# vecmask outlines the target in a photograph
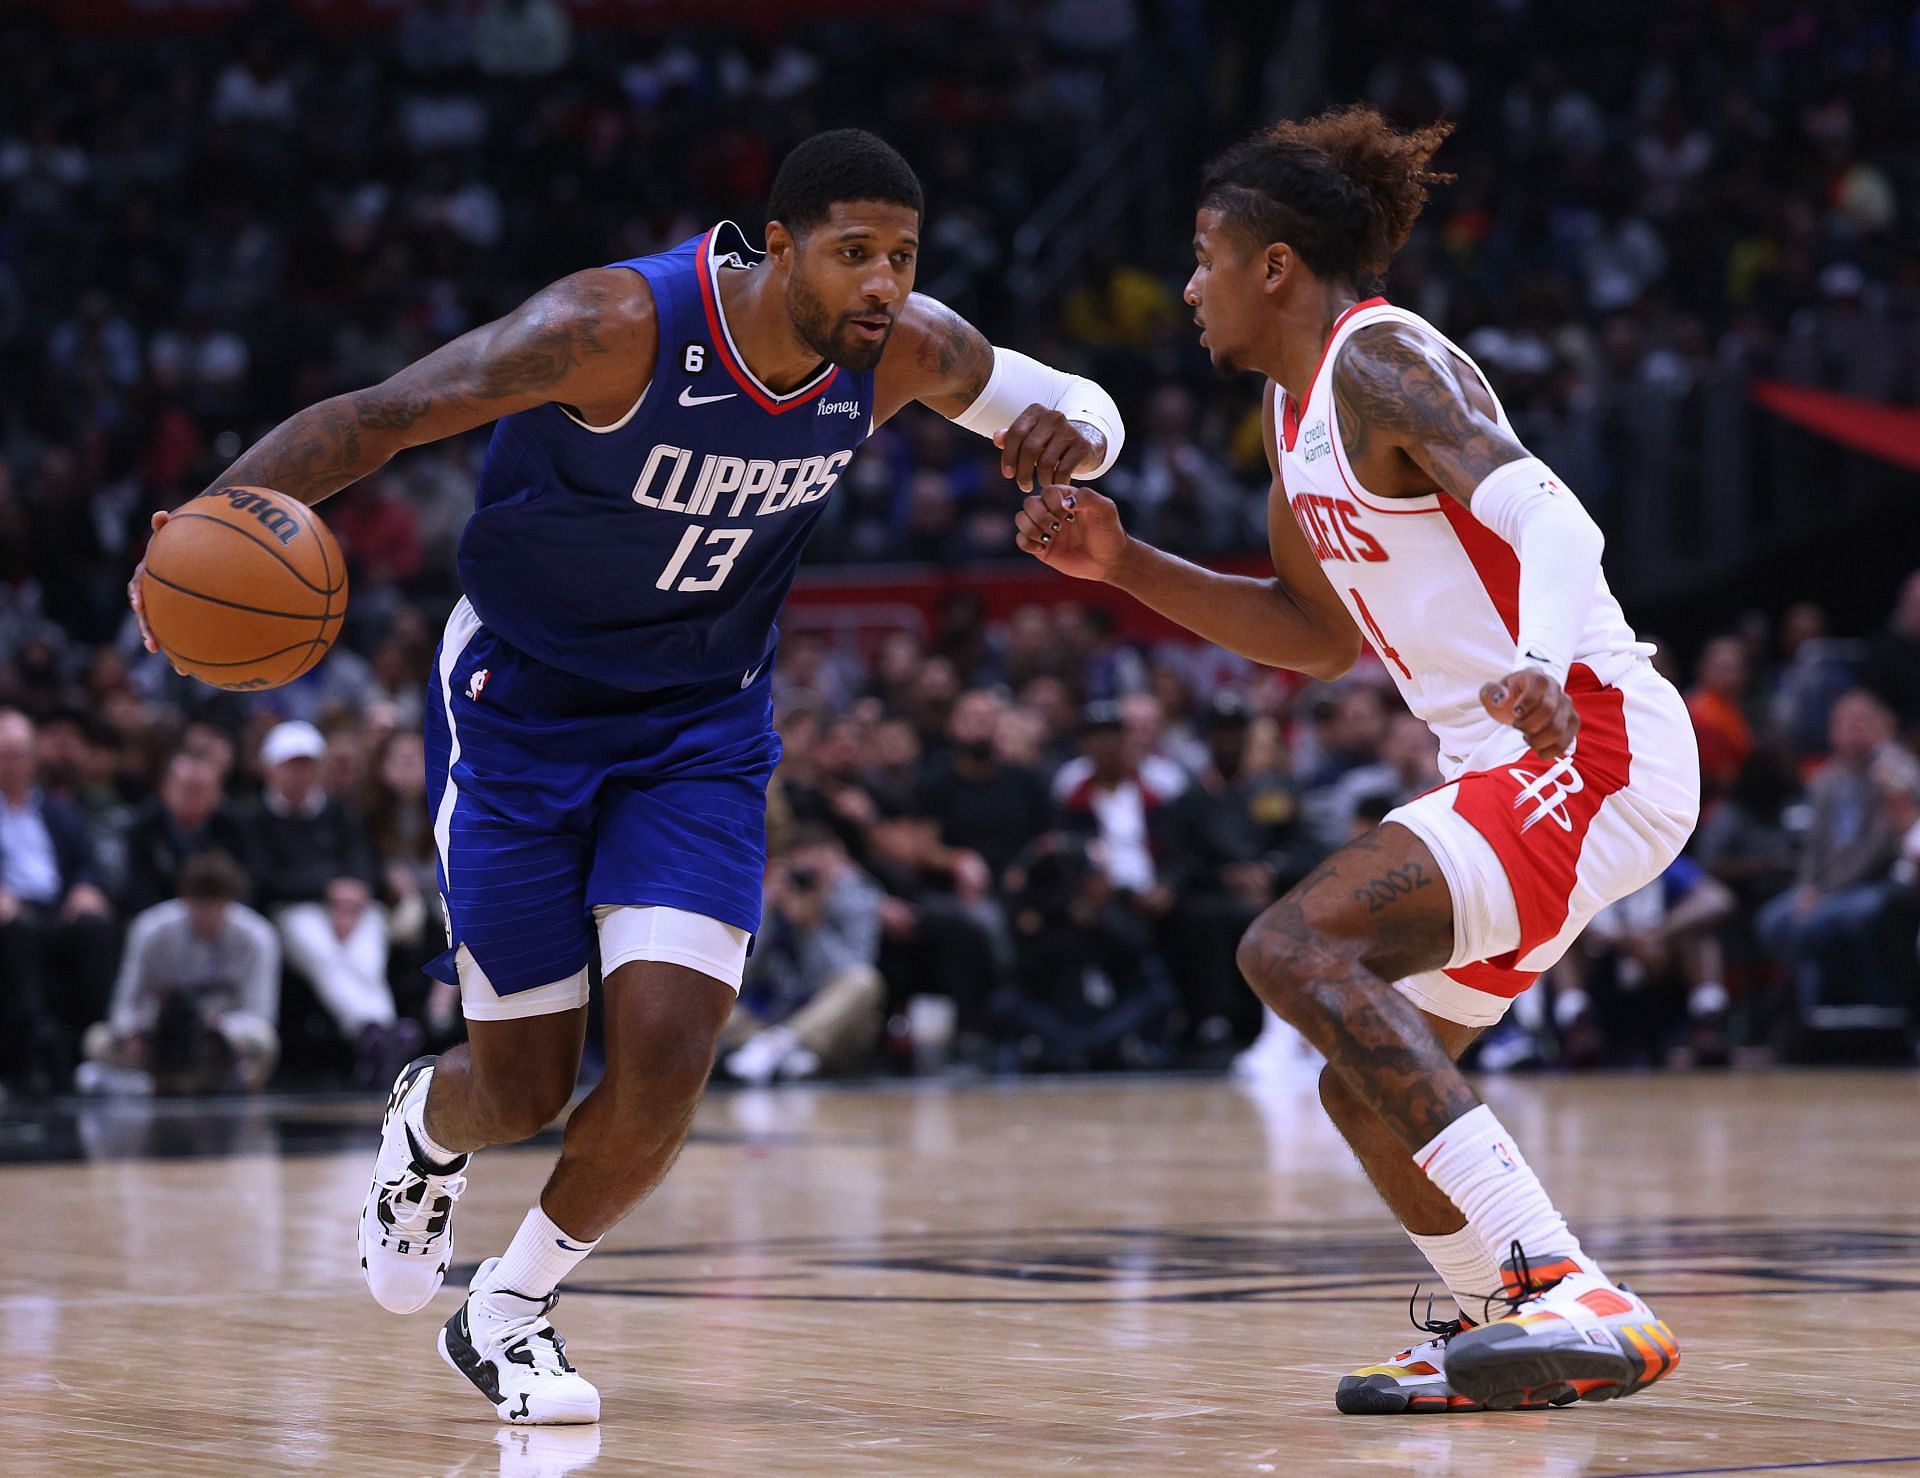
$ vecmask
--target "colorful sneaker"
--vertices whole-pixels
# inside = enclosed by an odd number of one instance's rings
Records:
[[[1415,1318],[1410,1303],[1409,1316],[1416,1328],[1433,1336],[1391,1357],[1388,1361],[1356,1370],[1339,1381],[1335,1397],[1336,1408],[1343,1414],[1374,1415],[1463,1413],[1483,1411],[1481,1403],[1454,1390],[1447,1382],[1444,1357],[1450,1344],[1463,1333],[1477,1327],[1468,1319],[1436,1320],[1431,1317],[1433,1303],[1429,1300],[1426,1319]],[[1559,1403],[1532,1401],[1519,1409],[1537,1409],[1575,1399],[1569,1394]]]
[[[368,1288],[379,1305],[395,1313],[413,1313],[427,1306],[440,1287],[454,1251],[450,1212],[467,1184],[463,1173],[470,1157],[464,1155],[448,1166],[435,1166],[421,1154],[405,1121],[409,1107],[426,1096],[436,1058],[427,1056],[406,1064],[396,1079],[383,1120],[381,1143],[359,1227],[360,1261]]]
[[[446,1362],[485,1396],[503,1421],[519,1425],[580,1424],[598,1422],[600,1407],[598,1390],[576,1371],[565,1355],[565,1342],[547,1318],[559,1297],[558,1292],[537,1298],[486,1285],[500,1261],[491,1257],[475,1272],[466,1301],[446,1323],[439,1337],[439,1350]]]
[[[1464,1332],[1449,1342],[1442,1367],[1450,1387],[1494,1410],[1513,1409],[1530,1402],[1606,1401],[1638,1393],[1676,1369],[1681,1353],[1672,1331],[1639,1297],[1575,1260],[1565,1259],[1543,1267],[1531,1266],[1517,1242],[1502,1272],[1508,1314]]]

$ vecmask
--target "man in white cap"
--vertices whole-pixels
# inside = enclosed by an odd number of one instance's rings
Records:
[[[356,1046],[356,1078],[373,1083],[419,1048],[420,1034],[413,1022],[399,1022],[387,976],[388,944],[383,913],[375,898],[379,867],[361,816],[351,803],[328,796],[319,783],[319,766],[327,747],[323,735],[310,723],[294,719],[270,729],[261,747],[262,799],[249,830],[258,905],[276,922],[287,961],[310,985],[344,1037]]]

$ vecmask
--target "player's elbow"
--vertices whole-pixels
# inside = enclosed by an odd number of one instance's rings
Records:
[[[1358,630],[1348,625],[1323,630],[1320,635],[1320,642],[1309,663],[1300,667],[1305,674],[1320,681],[1331,682],[1347,674],[1358,661],[1363,649],[1363,643]]]

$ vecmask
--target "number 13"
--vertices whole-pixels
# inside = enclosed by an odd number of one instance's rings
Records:
[[[689,525],[666,568],[656,581],[656,588],[663,591],[674,589],[683,592],[699,592],[717,590],[728,577],[740,553],[753,533],[753,529],[706,529],[698,525]],[[705,544],[726,546],[719,552],[710,555],[707,575],[697,578],[691,575],[675,584],[689,558],[701,543],[703,534]]]

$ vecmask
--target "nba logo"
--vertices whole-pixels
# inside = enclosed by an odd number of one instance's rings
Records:
[[[490,677],[490,669],[483,668],[476,671],[470,676],[465,695],[471,700],[478,701]]]
[[[1494,1153],[1506,1171],[1513,1172],[1518,1168],[1504,1143],[1496,1142],[1492,1147]]]

